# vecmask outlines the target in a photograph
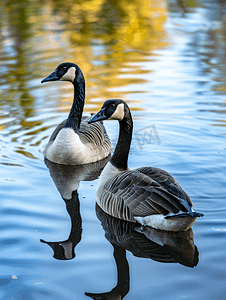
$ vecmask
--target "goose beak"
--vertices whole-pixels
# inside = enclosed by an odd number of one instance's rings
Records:
[[[105,120],[109,118],[106,116],[105,115],[105,109],[102,108],[97,114],[88,121],[89,124],[92,123],[99,121]]]
[[[60,79],[57,74],[56,70],[53,72],[48,76],[41,81],[41,83],[52,81],[55,81],[60,80]]]

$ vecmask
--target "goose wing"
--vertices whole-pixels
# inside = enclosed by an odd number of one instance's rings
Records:
[[[191,213],[191,201],[187,201],[187,196],[184,195],[182,189],[174,183],[174,180],[170,177],[166,178],[168,173],[162,173],[161,176],[157,176],[158,172],[156,170],[152,171],[145,168],[141,168],[139,169],[126,171],[119,174],[108,180],[97,192],[97,202],[105,212],[118,218],[130,221],[134,221],[134,217],[143,217],[155,214],[159,214],[166,215],[170,213],[175,214],[181,211]],[[153,177],[149,175],[153,173]]]
[[[140,172],[148,176],[157,182],[173,194],[178,197],[188,202],[189,206],[193,206],[192,202],[189,196],[188,195],[181,187],[177,182],[174,177],[164,170],[160,169],[161,168],[148,167],[138,168],[139,172]]]
[[[87,118],[82,121],[84,122],[81,122],[79,130],[79,135],[83,143],[91,143],[96,145],[97,146],[111,147],[111,145],[110,140],[104,127],[103,122],[98,122],[89,124],[88,121],[93,117],[87,117]]]

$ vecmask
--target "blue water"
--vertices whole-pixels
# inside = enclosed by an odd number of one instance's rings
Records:
[[[185,12],[177,3],[169,1],[166,5],[159,0],[155,6],[163,19],[156,17],[152,40],[129,44],[129,39],[121,44],[115,41],[117,34],[108,42],[109,33],[103,33],[95,22],[100,22],[106,31],[110,28],[103,22],[104,16],[95,19],[89,9],[87,23],[80,23],[78,16],[87,10],[79,3],[68,12],[59,11],[54,1],[41,5],[35,1],[23,1],[20,5],[15,2],[1,4],[0,64],[2,76],[0,84],[0,165],[0,216],[0,299],[12,300],[75,300],[90,299],[85,293],[106,293],[111,291],[112,299],[121,299],[118,294],[129,300],[170,299],[188,299],[223,300],[226,296],[225,271],[226,203],[225,199],[226,173],[225,147],[226,119],[225,31],[225,3],[218,1],[208,1],[186,6]],[[163,249],[131,226],[115,222],[102,214],[96,213],[95,192],[98,181],[95,166],[91,169],[83,168],[61,169],[45,164],[42,152],[55,126],[66,118],[71,105],[73,93],[71,85],[66,83],[51,83],[41,85],[40,81],[49,74],[61,61],[73,61],[81,66],[86,78],[87,96],[85,114],[97,111],[105,99],[120,97],[127,101],[132,110],[134,122],[134,132],[129,160],[130,168],[149,166],[163,168],[173,175],[191,198],[196,210],[203,213],[205,217],[197,219],[188,237],[169,237],[170,243],[190,243],[187,251],[182,251],[182,246],[168,246]],[[112,142],[112,151],[118,138],[118,123],[110,121],[104,123]],[[70,245],[66,260],[62,247],[65,243]],[[118,270],[113,254],[120,252]],[[42,241],[54,242],[55,250]],[[66,22],[74,11],[76,18]],[[114,240],[122,235],[124,243]],[[70,190],[71,181],[78,191]],[[97,2],[93,0],[93,10],[98,8]],[[17,23],[18,17],[18,5],[19,15],[23,21]],[[124,240],[130,241],[131,249]],[[71,200],[64,200],[66,196]]]

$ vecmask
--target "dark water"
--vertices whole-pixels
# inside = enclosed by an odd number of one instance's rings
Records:
[[[226,227],[226,203],[225,199],[226,173],[226,71],[226,6],[223,1],[153,1],[149,0],[129,1],[67,1],[3,0],[0,5],[0,68],[1,72],[0,91],[0,162],[1,166],[0,187],[0,265],[0,298],[6,300],[53,300],[90,299],[92,293],[109,293],[96,299],[132,299],[136,300],[163,299],[213,299],[222,300],[226,298],[226,254],[225,249]],[[72,61],[80,66],[86,78],[86,98],[85,115],[97,111],[106,98],[123,98],[130,105],[134,119],[134,133],[129,161],[130,167],[151,166],[163,168],[172,174],[191,197],[197,211],[204,213],[205,217],[197,220],[190,233],[166,236],[157,232],[141,232],[130,224],[111,219],[95,208],[95,194],[98,172],[103,166],[95,165],[78,168],[60,168],[44,162],[42,151],[55,126],[66,117],[71,105],[73,93],[71,84],[65,83],[51,83],[41,85],[40,81],[64,61]],[[114,147],[118,134],[118,124],[110,122],[104,122]]]

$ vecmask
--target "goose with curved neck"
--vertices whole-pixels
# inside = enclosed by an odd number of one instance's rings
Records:
[[[42,83],[52,81],[68,81],[72,83],[74,87],[74,99],[68,118],[58,125],[54,131],[45,149],[45,157],[49,160],[55,163],[67,165],[75,165],[91,163],[98,161],[106,157],[110,154],[111,146],[110,140],[102,123],[90,124],[88,122],[90,118],[82,118],[82,114],[84,106],[85,96],[85,80],[81,69],[76,65],[72,63],[62,63],[47,77],[41,81]]]
[[[97,189],[97,203],[105,212],[112,216],[129,221],[141,223],[144,226],[149,226],[158,229],[169,231],[186,231],[193,225],[197,217],[203,216],[203,214],[196,212],[192,209],[193,204],[190,198],[171,175],[165,171],[158,168],[149,167],[145,167],[132,170],[129,170],[127,164],[132,136],[133,123],[131,114],[128,106],[125,101],[119,99],[107,100],[103,105],[102,108],[89,122],[90,123],[102,120],[119,120],[119,138],[113,155],[101,174]]]

